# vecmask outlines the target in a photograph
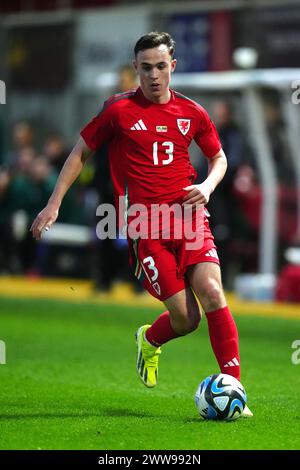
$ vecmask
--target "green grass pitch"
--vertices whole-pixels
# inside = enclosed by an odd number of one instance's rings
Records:
[[[99,305],[0,298],[0,339],[6,342],[7,363],[0,366],[0,404],[1,449],[76,449],[137,450],[248,449],[300,449],[299,419],[300,365],[293,365],[291,344],[299,335],[300,321],[246,316],[236,318],[239,329],[242,364],[242,380],[248,395],[248,403],[255,416],[251,419],[240,419],[233,423],[204,421],[198,417],[194,402],[194,393],[199,382],[208,375],[217,372],[218,368],[210,347],[205,318],[197,332],[166,344],[160,359],[159,383],[155,390],[147,390],[136,376],[134,334],[138,326],[154,320],[160,310],[107,305]]]

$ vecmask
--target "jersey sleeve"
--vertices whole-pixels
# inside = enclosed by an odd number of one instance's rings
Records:
[[[106,101],[100,113],[96,116],[81,130],[80,134],[89,148],[92,150],[96,150],[104,144],[108,142],[112,139],[116,132],[116,127],[114,123],[114,106],[109,105]]]
[[[207,112],[204,108],[199,107],[199,131],[195,134],[194,139],[198,146],[199,146],[206,157],[210,158],[214,156],[219,152],[222,147],[220,139],[218,133],[214,124],[211,120]]]

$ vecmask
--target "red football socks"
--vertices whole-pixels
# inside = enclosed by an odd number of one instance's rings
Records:
[[[171,340],[180,336],[173,330],[171,324],[170,319],[170,315],[168,311],[166,311],[158,317],[147,331],[146,330],[145,336],[147,341],[154,346],[160,346],[165,343]]]
[[[210,312],[206,312],[207,319],[211,344],[215,355],[222,373],[230,375],[240,380],[240,364],[237,327],[228,307],[226,307]]]
[[[228,307],[226,307],[206,313],[208,324],[210,339],[212,347],[222,373],[228,374],[240,380],[240,362],[238,340],[238,333],[236,325]],[[170,320],[170,313],[166,311],[158,317],[146,332],[145,336],[147,341],[154,346],[159,346],[171,340],[180,336],[172,328]]]

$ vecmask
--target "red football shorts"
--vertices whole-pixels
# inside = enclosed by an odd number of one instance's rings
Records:
[[[207,218],[204,224],[204,233],[203,241],[200,249],[189,249],[188,240],[184,237],[181,239],[168,240],[160,239],[147,239],[129,240],[130,263],[134,271],[135,275],[142,283],[144,288],[153,296],[162,301],[163,301],[189,286],[189,283],[185,275],[188,267],[199,263],[210,262],[220,264],[213,236],[209,227]]]

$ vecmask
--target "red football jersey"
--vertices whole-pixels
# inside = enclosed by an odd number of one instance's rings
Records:
[[[157,104],[150,101],[143,95],[141,88],[127,92],[114,95],[106,101],[100,114],[82,129],[81,135],[90,149],[96,150],[105,142],[109,144],[109,154],[111,174],[115,190],[115,196],[124,195],[125,189],[128,194],[129,204],[138,203],[147,205],[155,203],[170,203],[181,202],[186,193],[183,188],[193,183],[197,174],[191,164],[188,149],[193,138],[206,156],[213,157],[222,147],[215,127],[204,108],[192,100],[172,90],[169,102],[165,104]]]

